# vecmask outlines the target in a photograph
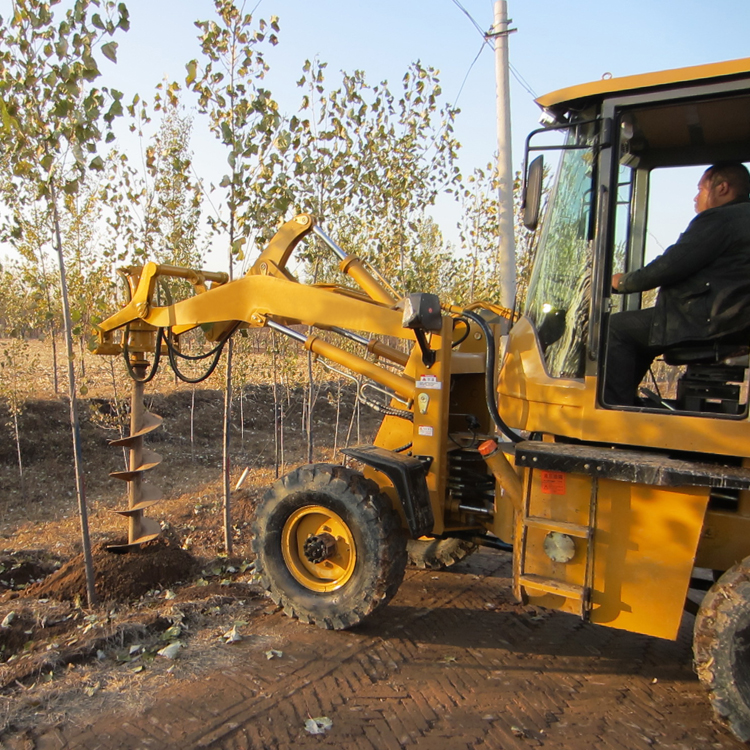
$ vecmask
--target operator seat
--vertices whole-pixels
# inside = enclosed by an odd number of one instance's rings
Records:
[[[680,376],[677,386],[677,398],[678,406],[681,410],[739,415],[747,410],[747,393],[744,403],[740,403],[742,396],[742,385],[747,381],[747,372],[750,365],[750,343],[734,343],[720,340],[679,345],[666,350],[662,357],[667,364],[675,366],[686,366],[686,371]],[[750,342],[750,333],[742,339],[746,342]]]

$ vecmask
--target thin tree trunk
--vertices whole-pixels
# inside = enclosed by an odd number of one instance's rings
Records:
[[[108,358],[110,369],[110,373],[112,382],[114,401],[115,414],[117,422],[118,433],[120,438],[124,437],[124,433],[121,416],[120,403],[117,388],[113,357]],[[123,445],[122,452],[125,470],[128,469],[128,449]]]
[[[241,450],[244,451],[244,424],[245,420],[244,411],[244,386],[240,392],[239,400],[240,410],[240,419],[241,441]]]
[[[355,390],[355,400],[353,405],[352,414],[349,423],[346,436],[345,447],[349,446],[354,425],[357,418],[357,410],[358,400],[356,396],[356,393],[358,393],[358,388],[356,392]]]
[[[332,456],[332,462],[338,454],[338,436],[340,420],[341,398],[341,379],[339,378],[337,381],[336,417],[335,422],[333,451]]]
[[[308,351],[307,356],[308,383],[307,406],[307,461],[310,465],[313,461],[313,426],[312,413],[314,402],[314,379],[312,361],[312,352]]]
[[[58,260],[67,353],[68,390],[70,410],[70,420],[73,446],[75,475],[86,577],[88,605],[93,607],[97,602],[90,542],[83,470],[80,425],[78,416],[76,392],[72,327],[67,290],[67,285],[55,186],[50,185],[50,200],[52,205],[55,245],[58,256]]]
[[[194,443],[194,425],[195,403],[195,397],[196,389],[194,384],[192,390],[191,396],[190,417],[190,432],[191,454],[194,458],[194,452],[195,448]]]
[[[285,418],[286,413],[283,400],[280,400],[279,426],[280,468],[280,473],[283,474],[285,470],[285,436],[284,432]],[[289,402],[287,398],[287,407]]]
[[[53,383],[55,395],[58,395],[59,391],[58,368],[58,361],[56,339],[56,334],[53,320],[50,320],[50,326],[52,350],[53,362]]]
[[[280,449],[279,428],[280,420],[278,390],[277,375],[276,340],[274,331],[271,331],[272,362],[273,384],[273,413],[274,435],[274,462],[275,478],[279,478],[280,456]]]
[[[17,451],[17,457],[19,472],[19,477],[22,497],[25,499],[26,495],[24,475],[20,439],[20,434],[18,422],[18,412],[15,408],[13,411],[13,421],[14,433]]]
[[[58,367],[55,324],[54,323],[54,316],[49,287],[47,280],[46,269],[44,261],[44,252],[40,246],[39,251],[40,265],[42,272],[42,276],[44,280],[44,290],[48,313],[50,317],[50,328],[53,359],[53,381],[55,396],[59,393]]]
[[[80,366],[81,376],[82,379],[86,377],[86,368],[84,356],[86,349],[83,339],[79,339],[80,362]]]
[[[232,555],[231,516],[231,489],[230,482],[231,460],[230,456],[231,428],[232,382],[233,341],[230,339],[227,343],[226,379],[225,388],[224,415],[223,448],[223,480],[224,502],[224,526],[225,548],[227,555]]]
[[[357,435],[357,445],[361,444],[361,411],[359,399],[358,398],[355,405],[356,409],[356,413]]]
[[[230,452],[231,432],[232,382],[233,348],[233,342],[231,336],[227,343],[227,348],[223,436],[223,483],[224,505],[224,526],[225,548],[227,556],[232,555],[231,512],[231,486],[230,482],[231,464]],[[231,209],[229,224],[228,276],[230,283],[233,279],[233,260],[232,253],[235,237],[235,214],[234,187],[232,187]]]

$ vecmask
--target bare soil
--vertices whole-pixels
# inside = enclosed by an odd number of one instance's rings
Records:
[[[148,447],[161,455],[163,462],[148,474],[147,481],[160,487],[165,498],[146,513],[162,523],[163,536],[132,553],[115,554],[106,547],[126,538],[126,520],[112,511],[127,505],[124,484],[108,475],[124,467],[124,452],[108,443],[128,431],[127,384],[118,373],[116,400],[106,359],[91,358],[88,364],[88,396],[79,400],[86,492],[98,605],[88,608],[73,464],[67,398],[51,394],[50,362],[40,366],[36,393],[47,397],[28,399],[19,419],[23,477],[20,473],[7,404],[0,404],[0,746],[37,725],[41,709],[50,720],[88,715],[94,695],[100,708],[127,702],[130,707],[144,703],[173,674],[174,659],[161,650],[190,648],[190,667],[197,673],[221,663],[226,631],[274,609],[252,582],[253,566],[249,546],[252,516],[258,499],[277,476],[306,461],[307,446],[302,424],[304,389],[278,386],[278,411],[283,412],[285,430],[276,465],[273,388],[263,383],[245,385],[233,408],[232,445],[232,483],[246,468],[250,469],[242,489],[233,493],[231,507],[233,552],[228,558],[224,543],[221,468],[223,392],[176,385],[169,375],[161,375],[147,393],[147,409],[164,417],[163,426],[147,438]],[[348,433],[353,441],[371,434],[379,421],[376,414],[353,415],[353,392],[335,382],[321,382],[314,409],[314,460],[332,460],[334,442],[341,448]]]

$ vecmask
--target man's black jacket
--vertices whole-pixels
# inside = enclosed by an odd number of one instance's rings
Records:
[[[649,343],[653,346],[670,346],[681,342],[713,339],[748,329],[750,342],[750,201],[742,200],[703,211],[694,218],[679,239],[660,256],[644,267],[622,277],[619,290],[624,293],[638,292],[661,287],[656,302]]]

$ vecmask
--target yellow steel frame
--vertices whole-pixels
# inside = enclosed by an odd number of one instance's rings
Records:
[[[144,336],[162,326],[178,334],[199,325],[210,326],[207,335],[217,340],[238,325],[262,327],[270,323],[311,325],[323,330],[338,327],[364,332],[368,351],[389,364],[360,357],[316,335],[304,336],[304,346],[310,351],[390,388],[400,400],[392,405],[413,411],[414,422],[386,415],[375,443],[390,450],[410,443],[412,454],[433,457],[426,479],[435,516],[434,535],[460,527],[463,517],[452,505],[447,488],[451,386],[484,378],[485,341],[477,328],[454,350],[453,315],[461,312],[446,305],[441,331],[430,335],[430,348],[437,354],[435,363],[426,367],[417,345],[407,354],[369,335],[391,336],[413,345],[414,332],[405,328],[392,291],[374,277],[358,259],[344,254],[339,267],[360,289],[332,285],[309,285],[298,282],[286,267],[294,247],[315,228],[312,217],[302,214],[283,225],[245,276],[231,282],[223,275],[147,263],[144,267],[125,271],[131,288],[131,302],[99,326],[101,354],[121,351],[113,332],[128,325],[142,352]],[[519,491],[502,493],[501,480],[496,493],[495,517],[470,521],[518,545],[513,567],[517,595],[543,605],[584,614],[602,624],[673,638],[678,623],[694,557],[715,568],[750,553],[720,513],[706,512],[708,492],[704,489],[653,487],[570,475],[564,497],[548,497],[531,469],[523,471],[524,502]],[[596,379],[570,380],[549,377],[534,328],[523,318],[512,329],[498,384],[500,413],[513,428],[597,442],[737,455],[737,444],[747,444],[748,422],[607,410],[596,405]],[[196,294],[169,306],[154,305],[156,282],[161,277],[185,278],[193,284]],[[575,539],[576,555],[570,563],[552,563],[543,546],[550,529],[568,533]],[[381,473],[365,469],[394,500],[394,506],[404,514],[393,488]],[[750,496],[743,501],[742,526],[750,526]],[[482,305],[509,319],[508,310]]]
[[[245,276],[230,282],[226,275],[150,263],[142,267],[123,269],[130,287],[130,303],[99,325],[99,354],[116,354],[123,350],[114,333],[129,325],[129,336],[133,351],[149,351],[144,343],[151,331],[151,351],[156,329],[165,327],[177,335],[202,325],[209,339],[217,340],[237,326],[263,327],[273,322],[287,326],[308,325],[324,330],[336,327],[404,340],[412,344],[415,332],[402,326],[402,315],[394,295],[356,256],[346,255],[340,260],[340,270],[355,282],[359,290],[337,285],[312,285],[300,283],[286,267],[293,252],[301,240],[312,232],[316,226],[312,217],[304,213],[283,224]],[[389,388],[402,400],[393,406],[411,409],[416,398],[422,393],[422,406],[415,415],[414,423],[395,417],[386,417],[376,443],[395,449],[394,439],[412,443],[415,454],[434,456],[427,478],[435,517],[435,533],[443,532],[443,508],[447,476],[447,425],[453,322],[450,315],[444,317],[442,332],[430,336],[430,347],[438,353],[434,366],[425,367],[418,346],[410,355],[375,338],[368,338],[367,349],[376,362],[350,352],[316,335],[306,335],[304,345],[309,351]],[[193,284],[195,295],[165,307],[154,304],[157,282],[161,277],[186,279]],[[387,484],[380,474],[377,481]],[[509,312],[492,307],[497,312]]]

